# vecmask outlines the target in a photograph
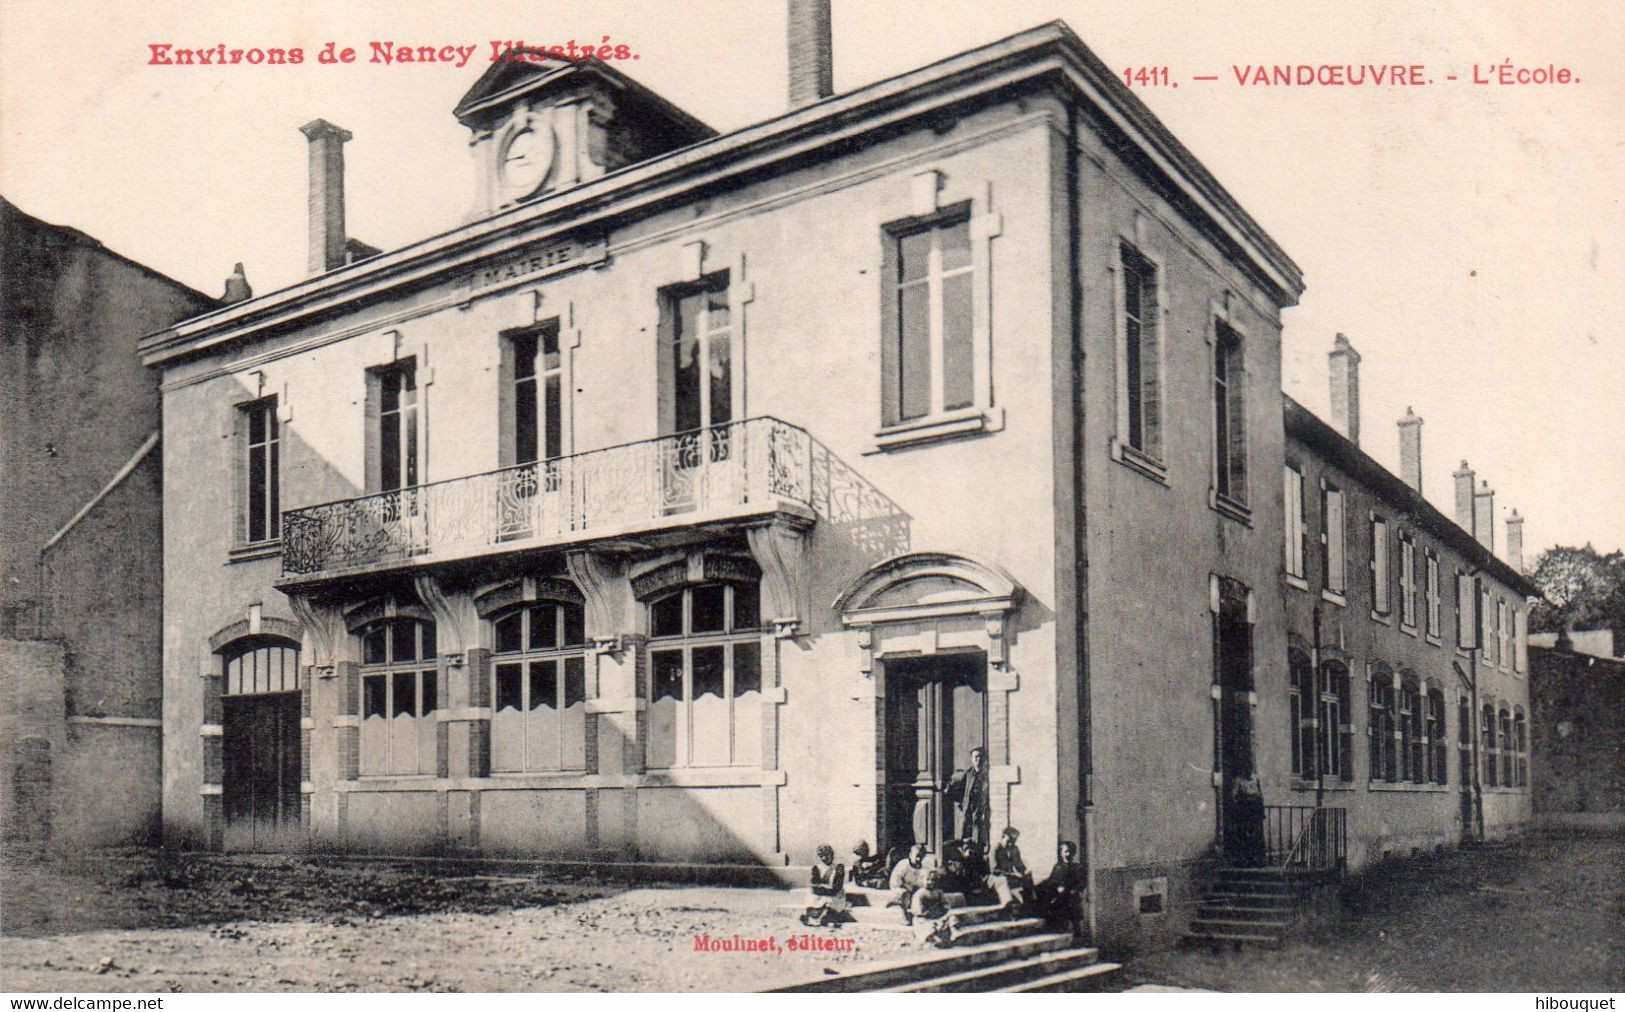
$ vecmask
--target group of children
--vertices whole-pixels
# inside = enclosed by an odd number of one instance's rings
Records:
[[[1057,862],[1047,879],[1036,884],[1019,851],[1019,830],[1007,826],[990,858],[985,845],[973,838],[947,841],[940,855],[933,855],[924,844],[917,843],[903,852],[896,848],[890,856],[872,855],[866,840],[857,842],[847,865],[836,863],[834,847],[821,845],[810,875],[811,897],[800,920],[810,926],[838,925],[853,920],[850,910],[854,897],[861,894],[865,903],[883,896],[885,907],[898,906],[907,925],[943,922],[953,908],[969,906],[998,906],[1011,916],[1041,916],[1054,927],[1078,934],[1087,884],[1084,866],[1078,863],[1076,845],[1066,840],[1059,843]]]

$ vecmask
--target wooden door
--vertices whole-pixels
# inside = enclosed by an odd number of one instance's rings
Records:
[[[889,661],[885,670],[885,725],[882,729],[886,762],[879,838],[887,849],[923,843],[934,853],[940,853],[942,844],[956,835],[955,807],[946,796],[954,775],[969,768],[971,751],[986,744],[986,665],[984,656],[979,653]]]
[[[300,697],[297,691],[256,695],[226,696],[223,700],[223,799],[226,849],[245,850],[275,848],[280,837],[299,825],[301,804],[300,733]]]

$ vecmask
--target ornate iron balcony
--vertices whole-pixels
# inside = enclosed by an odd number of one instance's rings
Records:
[[[772,418],[762,417],[429,484],[287,511],[283,515],[283,576],[296,577],[476,555],[493,549],[510,550],[609,538],[775,511],[785,505],[813,516],[814,442],[805,430]]]

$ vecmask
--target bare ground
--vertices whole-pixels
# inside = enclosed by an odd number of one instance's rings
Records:
[[[1391,861],[1353,877],[1345,884],[1341,914],[1321,921],[1301,940],[1275,950],[1212,951],[1201,948],[1162,953],[1135,960],[1125,967],[1122,986],[1150,983],[1226,991],[1400,991],[1553,992],[1618,991],[1625,987],[1625,835],[1617,834],[1535,834],[1519,842]]]
[[[0,989],[20,992],[153,991],[741,991],[812,978],[834,968],[924,950],[908,932],[861,924],[810,933],[785,909],[799,894],[780,890],[707,887],[637,887],[613,882],[409,861],[363,862],[301,857],[249,858],[122,849],[43,864],[7,863],[0,901]],[[693,938],[698,935],[778,939],[777,953],[697,953]],[[852,940],[853,951],[792,951],[789,939],[807,934]]]

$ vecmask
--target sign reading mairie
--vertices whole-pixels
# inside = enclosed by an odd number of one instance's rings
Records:
[[[558,240],[530,247],[522,251],[478,265],[468,275],[466,286],[469,294],[476,294],[514,282],[537,279],[580,267],[602,262],[606,256],[606,245],[602,237],[588,241],[573,239]]]

